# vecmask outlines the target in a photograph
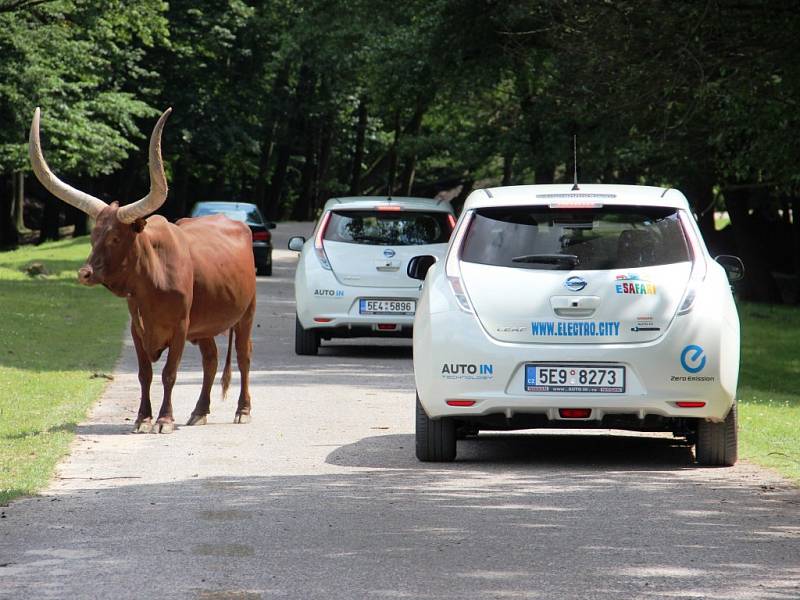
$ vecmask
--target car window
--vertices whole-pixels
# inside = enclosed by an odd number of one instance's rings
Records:
[[[200,206],[194,212],[194,216],[202,216],[216,214],[223,214],[233,220],[243,222],[249,225],[263,225],[264,221],[256,206],[248,207],[241,206],[234,208],[207,206]]]
[[[663,207],[634,207],[611,206],[589,209],[552,209],[540,206],[480,209],[476,211],[463,245],[461,259],[467,262],[518,268],[550,270],[558,269],[567,270],[574,269],[595,270],[646,267],[690,261],[690,252],[676,209]]]
[[[438,212],[386,211],[333,211],[324,236],[324,240],[360,244],[383,245],[418,245],[448,243],[451,229],[446,213]]]

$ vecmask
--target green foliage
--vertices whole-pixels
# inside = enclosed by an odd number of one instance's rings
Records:
[[[107,380],[99,375],[111,373],[121,348],[121,334],[127,319],[126,303],[101,288],[85,288],[77,283],[75,273],[89,252],[88,239],[51,243],[0,254],[0,329],[4,338],[0,356],[0,506],[16,495],[36,492],[48,482],[57,461],[66,454],[76,425],[84,418],[87,410],[100,395]],[[23,270],[34,261],[43,263],[49,274],[31,278]]]
[[[800,387],[800,349],[797,343],[797,333],[800,329],[800,313],[796,308],[747,304],[743,304],[739,306],[742,325],[742,353],[739,392],[740,410],[740,433],[744,457],[775,469],[800,483],[800,401],[796,392]]]

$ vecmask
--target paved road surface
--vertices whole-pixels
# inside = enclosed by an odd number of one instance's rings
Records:
[[[665,437],[575,435],[496,435],[461,443],[457,464],[424,466],[413,459],[413,385],[410,344],[405,341],[359,346],[340,340],[316,357],[294,356],[293,253],[275,251],[275,276],[259,280],[259,308],[255,338],[253,423],[243,426],[232,424],[236,398],[213,403],[209,426],[182,429],[169,436],[128,434],[137,406],[138,390],[132,349],[128,343],[114,382],[79,432],[71,458],[62,464],[51,487],[42,495],[0,509],[0,598],[196,598],[200,599],[515,598],[800,598],[800,493],[775,477],[748,465],[727,469],[695,469],[688,450]],[[201,382],[199,352],[188,349],[176,389],[176,417],[188,418]],[[284,248],[288,234],[308,232],[308,225],[282,225],[276,230],[277,248]]]

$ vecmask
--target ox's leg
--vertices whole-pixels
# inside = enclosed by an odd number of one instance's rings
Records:
[[[140,384],[141,391],[140,404],[133,432],[136,433],[149,433],[152,429],[152,412],[150,396],[150,388],[153,376],[152,364],[147,354],[144,350],[142,341],[133,324],[131,327],[131,333],[135,348],[138,362],[138,377]]]
[[[174,422],[171,398],[174,385],[176,381],[177,370],[181,359],[186,340],[187,322],[183,321],[178,327],[176,332],[169,344],[169,352],[165,366],[162,372],[162,380],[164,395],[162,404],[156,424],[153,431],[157,433],[172,433],[174,430]]]
[[[207,423],[206,415],[210,414],[210,396],[218,365],[218,356],[216,343],[213,338],[205,338],[197,341],[202,356],[203,374],[203,383],[199,399],[186,425],[202,425]]]
[[[237,362],[241,377],[241,388],[234,423],[249,423],[251,407],[249,389],[249,374],[252,350],[251,332],[255,314],[255,296],[241,320],[234,326],[235,334],[235,343]]]

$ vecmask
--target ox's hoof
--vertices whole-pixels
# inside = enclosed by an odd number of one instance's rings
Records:
[[[173,421],[166,421],[158,420],[153,429],[153,433],[168,434],[173,433],[175,426]]]
[[[251,418],[250,414],[237,413],[235,416],[234,421],[235,424],[245,424],[250,423],[251,419]]]
[[[187,426],[202,425],[207,424],[207,415],[198,415],[192,414],[187,422]]]
[[[141,420],[137,420],[131,433],[149,433],[152,431],[153,427],[152,419],[145,419]]]

